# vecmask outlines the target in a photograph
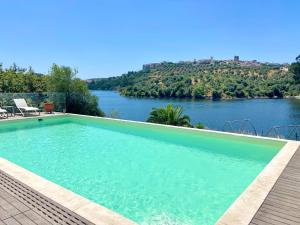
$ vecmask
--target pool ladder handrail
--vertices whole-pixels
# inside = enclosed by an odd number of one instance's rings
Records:
[[[300,129],[300,125],[284,125],[280,126],[278,125],[270,128],[266,134],[267,137],[275,137],[270,135],[272,131],[273,132],[274,132],[276,138],[283,138],[290,139],[294,139],[294,136],[297,141],[298,139],[298,134],[297,130]],[[280,129],[288,129],[288,132],[286,138],[285,136],[280,134]]]
[[[247,134],[253,134],[250,132],[246,132],[246,127],[249,126],[251,127],[254,132],[254,135],[257,136],[258,136],[257,130],[256,129],[254,125],[251,121],[250,119],[242,119],[244,120],[239,120],[225,121],[223,128],[223,131],[227,131],[236,133]],[[239,128],[238,129],[234,129],[234,125],[236,124],[240,124]],[[228,125],[230,129],[228,130],[225,129],[226,125]]]

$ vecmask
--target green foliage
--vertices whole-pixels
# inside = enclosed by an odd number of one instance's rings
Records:
[[[28,69],[21,68],[16,66],[16,64],[14,64],[10,67],[6,69],[3,69],[2,64],[0,64],[0,92],[8,93],[15,92],[20,92],[24,93],[29,92],[37,92],[39,93],[47,91],[47,87],[48,77],[34,72],[31,67]]]
[[[297,58],[296,56],[296,62],[292,63],[290,66],[289,70],[294,74],[294,78],[297,83],[300,83],[300,54]]]
[[[49,76],[49,87],[51,91],[61,92],[68,93],[72,92],[73,90],[72,86],[74,86],[74,80],[77,73],[77,71],[65,66],[60,66],[54,63],[50,69]]]
[[[218,99],[223,98],[227,99],[234,98],[279,97],[299,95],[300,91],[300,85],[293,73],[281,70],[279,66],[275,66],[264,64],[257,66],[241,66],[237,64],[224,64],[217,62],[213,64],[198,65],[181,63],[164,63],[155,68],[147,69],[136,72],[130,72],[119,77],[106,78],[95,80],[89,84],[89,88],[94,89],[117,90],[125,96],[163,98],[190,98],[201,99],[205,98],[212,99]]]
[[[88,89],[87,83],[77,78],[76,77],[77,71],[65,66],[61,66],[54,64],[53,65],[50,70],[49,77],[49,87],[51,91],[58,92],[62,92],[66,94],[66,111],[70,113],[85,114],[87,115],[104,116],[104,113],[98,108],[97,97],[91,95]]]
[[[194,126],[194,127],[198,129],[204,129],[206,127],[201,123],[199,123]]]
[[[185,115],[183,115],[183,111],[182,107],[176,106],[178,107],[174,107],[172,104],[168,104],[165,108],[153,108],[147,121],[147,122],[163,124],[178,126],[180,126],[191,127],[190,120],[189,116]]]
[[[204,85],[199,85],[201,84],[197,85],[196,85],[192,91],[192,96],[195,98],[200,99],[204,99],[205,97],[205,89]]]

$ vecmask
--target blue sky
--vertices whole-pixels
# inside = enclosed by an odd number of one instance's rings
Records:
[[[235,55],[239,55],[241,59],[256,59],[261,61],[280,62],[291,62],[300,52],[300,35],[299,22],[300,0],[250,0],[246,1],[238,0],[110,0],[103,1],[77,0],[2,0],[1,5],[0,22],[1,26],[0,39],[0,61],[6,67],[14,62],[23,67],[32,66],[35,71],[46,73],[53,63],[70,66],[78,69],[80,78],[103,77],[119,75],[131,70],[139,70],[146,63],[164,61],[175,61],[205,58],[212,56],[217,59],[231,58]]]

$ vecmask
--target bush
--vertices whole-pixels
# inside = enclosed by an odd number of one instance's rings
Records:
[[[179,126],[192,127],[190,123],[190,119],[189,116],[183,114],[183,108],[179,106],[175,107],[171,104],[169,104],[165,107],[159,108],[154,108],[150,114],[149,118],[148,118],[147,122],[163,124],[171,125],[175,126]]]
[[[206,127],[201,123],[199,123],[195,125],[195,128],[200,129],[204,129]]]

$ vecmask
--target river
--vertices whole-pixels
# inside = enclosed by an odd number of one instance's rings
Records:
[[[99,107],[109,116],[112,112],[117,112],[117,118],[140,121],[146,121],[152,108],[165,106],[169,103],[182,106],[185,114],[189,115],[193,124],[201,122],[209,129],[222,130],[228,130],[233,129],[237,130],[244,126],[246,130],[254,130],[249,123],[247,123],[243,120],[249,119],[255,128],[258,134],[266,134],[272,126],[300,125],[300,99],[249,99],[227,100],[214,101],[206,100],[172,99],[151,99],[127,97],[122,96],[113,91],[92,91],[92,94],[99,97]],[[283,132],[288,133],[287,128]]]

